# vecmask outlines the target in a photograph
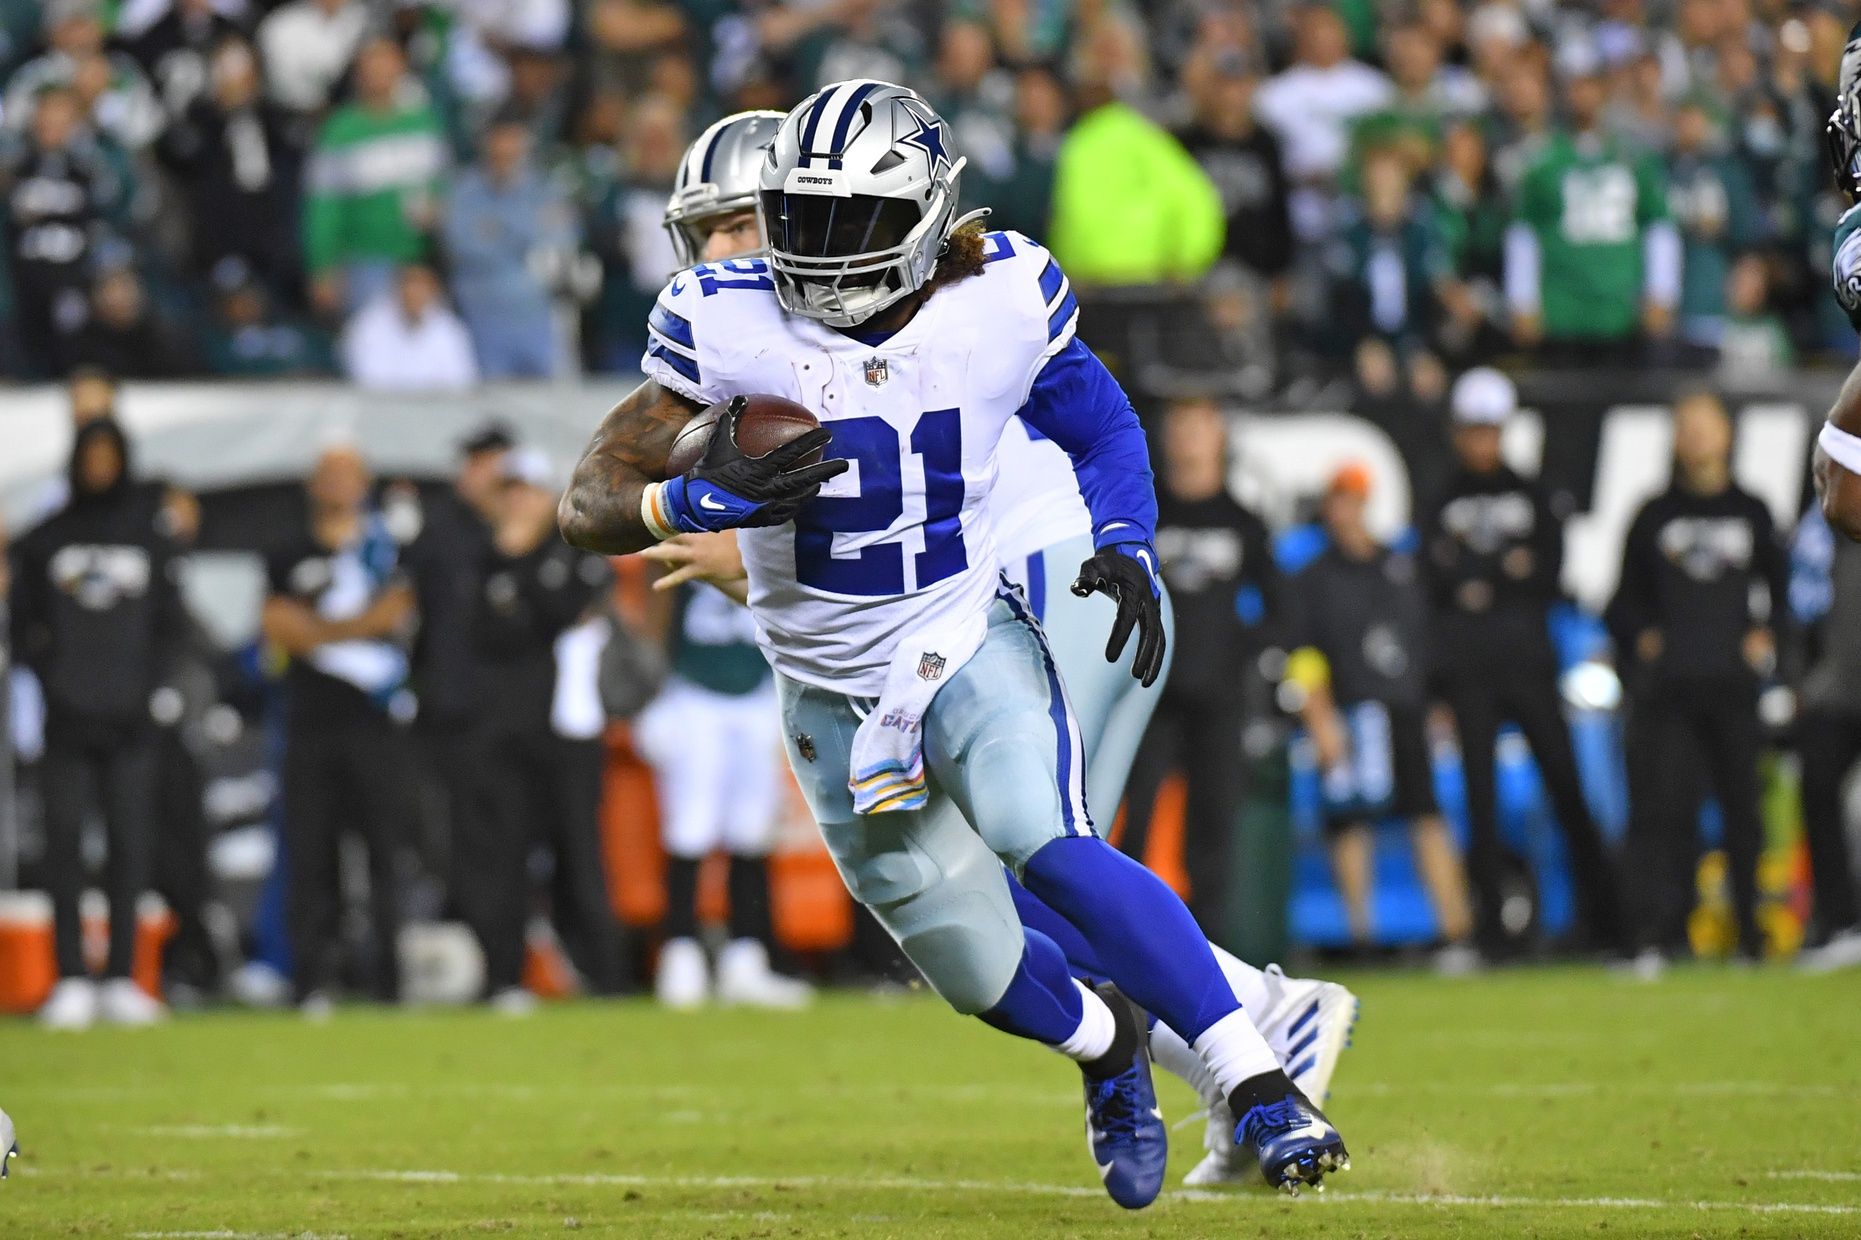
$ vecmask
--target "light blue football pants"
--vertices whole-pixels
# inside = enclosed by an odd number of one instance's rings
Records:
[[[1087,803],[1098,816],[1101,833],[1109,832],[1140,743],[1162,692],[1174,653],[1173,613],[1167,591],[1163,595],[1165,633],[1169,637],[1164,666],[1155,683],[1146,690],[1130,671],[1137,647],[1135,633],[1117,663],[1107,661],[1104,652],[1116,611],[1115,603],[1102,594],[1079,599],[1070,590],[1081,564],[1095,552],[1089,536],[1080,535],[1003,566],[1004,575],[1020,587],[1045,634],[1076,717],[1087,755]]]
[[[976,655],[939,691],[922,724],[930,800],[922,809],[856,816],[847,782],[853,736],[871,703],[778,677],[788,757],[848,892],[869,908],[937,992],[961,1013],[980,1014],[1000,1000],[1021,959],[1026,938],[1002,866],[1018,875],[1026,860],[1055,837],[1094,834],[1087,806],[1096,794],[1112,815],[1163,679],[1147,691],[1129,674],[1134,638],[1117,665],[1103,657],[1115,606],[1104,598],[1077,599],[1069,590],[1078,567],[1092,552],[1084,537],[1028,559],[1027,591],[1005,592],[992,607],[988,634]],[[1029,613],[1035,598],[1044,603],[1053,631]],[[1085,693],[1073,697],[1075,677]]]
[[[1018,596],[1005,593],[991,607],[987,634],[978,652],[939,690],[921,724],[930,800],[922,809],[855,815],[847,778],[854,734],[871,703],[777,676],[789,760],[849,893],[870,909],[939,994],[961,1013],[978,1014],[992,1008],[1004,993],[1022,956],[1025,939],[1002,868],[1018,871],[1044,845],[1061,836],[1093,833],[1085,802],[1085,752],[1059,677],[1037,627]]]

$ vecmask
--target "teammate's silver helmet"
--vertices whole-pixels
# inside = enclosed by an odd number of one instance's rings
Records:
[[[698,264],[708,237],[707,223],[721,216],[755,209],[760,171],[766,149],[785,116],[777,111],[745,111],[715,122],[691,145],[681,162],[664,219],[681,266]]]
[[[955,223],[959,177],[966,162],[951,150],[950,128],[918,94],[904,87],[874,80],[853,80],[828,86],[788,113],[767,152],[760,174],[759,215],[778,299],[786,311],[840,327],[856,326],[925,285]]]

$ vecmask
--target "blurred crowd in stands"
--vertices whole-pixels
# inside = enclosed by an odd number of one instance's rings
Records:
[[[1854,336],[1826,291],[1827,237],[1840,207],[1821,174],[1820,130],[1851,16],[1843,5],[1763,0],[1415,0],[1411,3],[1184,0],[807,0],[0,0],[0,187],[7,225],[0,374],[45,379],[89,363],[128,377],[346,375],[371,388],[453,389],[492,379],[634,369],[645,310],[675,263],[659,217],[683,146],[717,115],[750,107],[788,108],[823,82],[870,75],[916,86],[955,124],[967,202],[1052,245],[1081,291],[1170,286],[1195,309],[1191,362],[1255,396],[1307,377],[1352,373],[1369,394],[1440,398],[1451,369],[1491,356],[1650,358],[1758,377],[1806,356],[1852,353]]]

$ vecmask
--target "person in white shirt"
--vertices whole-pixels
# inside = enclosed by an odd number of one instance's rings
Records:
[[[272,97],[281,106],[299,113],[317,113],[329,104],[333,89],[346,72],[370,25],[366,6],[353,0],[294,0],[270,14],[259,26],[257,36]]]
[[[395,291],[381,296],[363,306],[350,321],[341,340],[341,357],[346,376],[363,388],[382,391],[452,391],[468,389],[478,383],[479,375],[468,331],[458,316],[443,302],[439,280],[431,268],[417,263],[402,268]]]
[[[1327,221],[1323,193],[1347,157],[1352,121],[1389,104],[1395,91],[1386,75],[1350,57],[1346,27],[1337,13],[1323,4],[1304,4],[1293,15],[1295,62],[1260,87],[1255,98],[1255,113],[1281,139],[1288,176],[1302,187],[1293,197],[1292,210],[1296,233],[1307,240],[1321,236]]]

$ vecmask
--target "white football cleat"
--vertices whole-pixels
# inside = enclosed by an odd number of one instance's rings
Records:
[[[1798,967],[1804,972],[1814,974],[1826,973],[1861,966],[1861,929],[1852,928],[1835,935],[1820,947],[1803,952],[1798,959]]]
[[[495,1014],[509,1018],[522,1018],[532,1016],[540,1005],[535,993],[521,986],[503,988],[489,997],[488,1006]]]
[[[1183,1182],[1186,1187],[1211,1187],[1254,1182],[1259,1176],[1258,1165],[1251,1153],[1235,1140],[1236,1122],[1224,1098],[1204,1099],[1207,1114],[1204,1137],[1205,1156],[1185,1177]]]
[[[790,1010],[807,1006],[814,997],[814,988],[803,981],[774,972],[763,944],[755,939],[736,939],[724,945],[717,962],[717,998],[724,1004]]]
[[[680,937],[667,940],[661,949],[655,981],[655,995],[662,1005],[675,1010],[691,1010],[703,1005],[709,996],[709,968],[702,946],[694,938]]]
[[[10,1161],[19,1155],[14,1123],[4,1111],[0,1111],[0,1180],[7,1178]]]
[[[1349,1045],[1360,1004],[1356,996],[1341,984],[1288,977],[1276,963],[1261,971],[1269,1002],[1255,1024],[1296,1087],[1314,1102],[1322,1103],[1329,1095],[1331,1081],[1342,1053]],[[1204,1089],[1201,1098],[1207,1114],[1203,1145],[1208,1154],[1183,1180],[1186,1187],[1205,1187],[1256,1182],[1260,1171],[1253,1153],[1235,1141],[1236,1120],[1223,1096]]]
[[[59,980],[38,1012],[39,1021],[47,1029],[61,1031],[82,1031],[88,1029],[98,1017],[98,992],[94,982],[85,977],[70,977]]]
[[[101,1019],[107,1023],[129,1027],[144,1027],[167,1020],[168,1010],[164,1004],[150,996],[128,978],[113,978],[105,981],[99,989],[98,1007]]]
[[[1321,1106],[1329,1099],[1331,1081],[1343,1051],[1348,1047],[1360,1007],[1357,997],[1343,985],[1315,979],[1290,979],[1277,964],[1270,964],[1262,971],[1271,1003],[1256,1026],[1284,1067],[1287,1075],[1306,1097]]]

